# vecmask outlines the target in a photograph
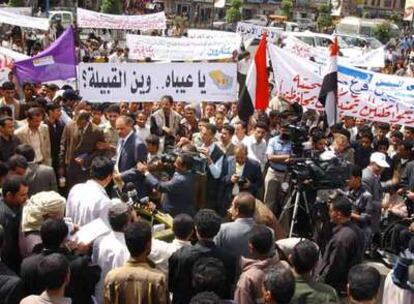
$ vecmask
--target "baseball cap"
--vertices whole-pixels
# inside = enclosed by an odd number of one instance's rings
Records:
[[[380,152],[375,152],[371,154],[370,158],[370,162],[374,163],[383,168],[388,168],[390,167],[386,160],[386,155]]]
[[[66,100],[82,100],[82,98],[76,91],[71,89],[68,89],[63,92],[62,97]]]

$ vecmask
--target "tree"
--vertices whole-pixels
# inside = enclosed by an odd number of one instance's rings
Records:
[[[12,7],[23,7],[24,5],[23,0],[9,0],[8,5]]]
[[[233,0],[231,3],[230,8],[227,9],[226,14],[226,22],[229,23],[235,23],[241,20],[241,14],[240,9],[242,5],[242,4],[241,0]]]
[[[388,42],[391,37],[390,33],[391,27],[391,26],[390,22],[386,21],[384,21],[384,22],[378,25],[374,28],[374,36],[384,44]]]
[[[281,4],[281,9],[283,14],[289,19],[291,18],[292,11],[293,7],[293,1],[291,0],[283,0]]]
[[[403,20],[402,18],[402,14],[399,12],[393,12],[391,16],[390,15],[390,20],[392,20],[395,24],[399,25],[401,24]]]
[[[321,31],[325,28],[332,26],[332,20],[330,6],[326,4],[322,4],[319,8],[319,14],[317,20],[318,29]]]
[[[122,12],[122,5],[120,0],[104,0],[102,3],[101,7],[101,11],[102,13],[115,14],[121,14]]]

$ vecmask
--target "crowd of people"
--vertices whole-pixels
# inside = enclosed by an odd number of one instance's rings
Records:
[[[153,102],[88,103],[73,87],[66,85],[25,83],[19,88],[12,80],[1,84],[0,115],[0,303],[187,303],[295,303],[410,303],[414,303],[414,127],[367,121],[359,118],[345,117],[331,128],[327,128],[323,113],[304,109],[272,95],[268,109],[258,111],[247,121],[239,118],[237,103],[186,103],[165,95]],[[310,213],[302,212],[294,220],[286,205],[298,182],[293,169],[298,157],[317,158],[326,156],[345,164],[349,173],[338,189],[324,196],[308,177],[299,188],[306,193]],[[129,62],[128,49],[117,45],[105,30],[102,35],[91,35],[78,46],[79,59],[84,62]],[[165,213],[172,217],[172,239],[167,241],[156,238],[150,223],[138,215],[137,204],[152,213]],[[76,234],[82,227],[100,218],[110,231],[87,243],[77,241]],[[243,85],[251,57],[245,49],[231,60],[238,61],[239,85]],[[393,65],[412,55],[404,39],[398,43],[400,53],[391,48],[387,55]],[[368,261],[383,259],[386,252],[391,270],[385,279]],[[326,216],[321,229],[316,229],[315,218],[321,204]],[[53,40],[45,36],[44,45],[33,45],[36,51],[43,49]],[[289,231],[292,223],[297,238],[291,238]],[[297,141],[298,128],[304,132]],[[22,48],[33,56],[34,51]]]
[[[236,103],[202,103],[197,105],[174,101],[171,96],[163,96],[159,102],[89,104],[70,86],[23,84],[21,96],[12,82],[4,82],[1,87],[0,114],[0,183],[2,190],[0,205],[0,241],[2,245],[0,268],[0,303],[66,303],[71,299],[73,303],[218,303],[223,300],[232,303],[339,303],[347,298],[353,303],[375,303],[382,295],[383,303],[411,303],[414,297],[413,286],[414,223],[410,219],[412,212],[414,162],[412,156],[414,128],[366,121],[349,117],[331,128],[323,128],[323,115],[310,111],[302,113],[300,108],[274,96],[267,111],[259,111],[247,122],[239,119]],[[317,156],[329,153],[350,166],[349,178],[339,192],[329,198],[325,206],[328,213],[324,242],[320,237],[322,230],[312,234],[312,227],[301,232],[304,238],[287,238],[288,227],[277,220],[286,205],[287,194],[294,186],[290,169],[297,149],[291,124],[308,126],[309,140],[302,145],[305,155]],[[138,200],[149,198],[146,208],[171,215],[174,240],[170,242],[156,239],[149,223],[140,217],[123,194],[135,191]],[[376,269],[366,264],[366,260],[377,258],[383,246],[384,227],[388,230],[395,255],[394,268],[387,276],[384,289],[380,290],[381,277]],[[100,217],[111,231],[87,244],[78,242],[72,233]],[[317,191],[310,186],[306,190],[312,208],[316,203]]]

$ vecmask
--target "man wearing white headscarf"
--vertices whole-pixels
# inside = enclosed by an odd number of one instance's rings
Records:
[[[22,227],[19,239],[19,246],[22,257],[25,257],[31,254],[35,245],[42,243],[40,235],[40,229],[44,221],[49,218],[60,219],[64,217],[64,214],[66,202],[65,198],[56,192],[52,191],[44,191],[36,194],[31,197],[23,208],[22,215]]]

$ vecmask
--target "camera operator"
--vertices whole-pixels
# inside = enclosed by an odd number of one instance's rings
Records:
[[[226,214],[227,210],[229,207],[233,197],[242,191],[246,191],[257,197],[258,191],[262,185],[263,181],[260,164],[256,161],[247,157],[248,149],[244,144],[240,144],[236,146],[234,156],[229,157],[228,162],[228,170],[227,174],[224,178],[225,187],[224,190],[223,207],[222,205],[223,210],[220,210],[220,214]]]
[[[367,190],[362,187],[362,171],[360,167],[354,166],[352,169],[351,175],[347,182],[348,191],[347,195],[350,200],[352,204],[352,211],[351,218],[363,231],[365,236],[366,244],[365,248],[367,248],[371,239],[371,229],[370,225],[371,217],[371,213],[374,209],[374,205],[372,203],[372,195]]]
[[[290,138],[290,134],[287,122],[283,122],[280,128],[280,135],[271,138],[267,148],[266,155],[270,165],[265,178],[265,188],[264,201],[267,206],[278,216],[283,206],[284,199],[281,186],[283,182],[285,182],[286,177],[287,165],[291,157],[292,149],[292,143]]]
[[[160,181],[149,172],[148,165],[138,161],[137,170],[141,173],[145,175],[146,181],[153,188],[165,194],[162,199],[162,208],[164,212],[168,213],[173,217],[181,213],[185,213],[193,216],[195,212],[194,189],[194,177],[191,171],[193,167],[193,159],[190,155],[184,154],[180,154],[176,159],[174,164],[175,170],[171,180],[167,181]]]
[[[375,242],[372,242],[371,250],[371,254],[374,254],[375,250],[375,246],[379,243],[378,239],[380,230],[380,225],[382,202],[384,190],[380,181],[381,174],[384,169],[389,167],[389,164],[387,163],[385,154],[378,152],[374,152],[370,158],[370,163],[368,167],[363,170],[362,175],[362,184],[363,188],[369,192],[372,196],[372,202],[371,221],[372,237]]]

